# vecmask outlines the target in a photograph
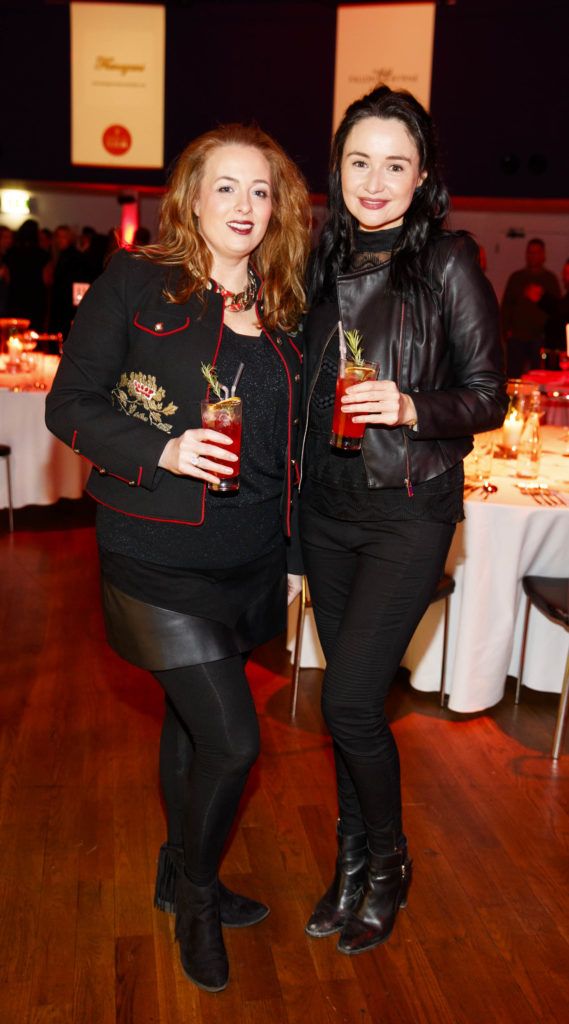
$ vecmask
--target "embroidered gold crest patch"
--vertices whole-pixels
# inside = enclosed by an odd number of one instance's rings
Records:
[[[112,391],[113,404],[126,414],[150,423],[166,433],[170,433],[173,425],[163,422],[162,417],[174,415],[178,408],[174,403],[164,404],[166,393],[164,387],[158,387],[155,376],[143,374],[135,371],[128,373],[123,373],[118,383]]]

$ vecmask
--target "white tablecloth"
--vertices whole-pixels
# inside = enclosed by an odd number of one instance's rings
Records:
[[[456,589],[449,602],[449,632],[447,654],[446,686],[451,710],[472,713],[494,705],[502,698],[507,674],[517,676],[525,601],[521,585],[523,575],[569,576],[569,458],[563,456],[562,432],[556,427],[543,428],[542,481],[561,492],[568,504],[556,507],[541,506],[517,490],[514,461],[495,459],[493,478],[500,490],[485,500],[473,493],[465,503],[466,520],[459,524],[446,567],[456,580]],[[567,633],[534,609],[531,613],[523,684],[537,690],[559,692],[569,643]],[[443,603],[439,602],[428,609],[402,661],[411,671],[411,684],[422,691],[438,690],[440,684]],[[308,613],[301,659],[302,667],[324,667],[324,659],[317,640],[312,615]],[[297,607],[296,601],[291,609],[289,634],[292,639]]]
[[[24,375],[10,375],[0,371],[0,443],[10,445],[12,451],[11,462],[13,507],[18,508],[28,505],[44,505],[54,503],[60,498],[80,498],[89,472],[90,466],[49,432],[44,423],[46,396],[58,362],[58,356],[38,356],[34,372]],[[8,499],[5,468],[1,459],[0,468],[0,507],[7,507]],[[33,387],[37,383],[45,385],[45,390]],[[34,390],[10,390],[14,388],[31,388]]]

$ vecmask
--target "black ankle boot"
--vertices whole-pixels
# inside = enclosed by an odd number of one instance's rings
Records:
[[[207,886],[198,886],[191,882],[183,871],[178,871],[176,883],[176,909],[175,935],[179,944],[181,964],[184,972],[188,978],[199,987],[209,992],[219,992],[227,986],[229,978],[229,964],[222,936],[219,903],[219,894],[217,878]]]
[[[324,937],[340,930],[347,919],[352,909],[356,907],[361,896],[368,860],[368,853],[366,835],[343,836],[338,833],[338,853],[334,878],[328,890],[317,904],[305,928],[306,933],[313,937]]]
[[[407,896],[412,874],[412,862],[408,858],[406,849],[399,849],[390,855],[378,855],[370,852],[368,871],[363,893],[357,906],[349,916],[342,930],[338,945],[340,951],[349,955],[357,954],[384,942],[390,937],[399,908],[407,906]]]
[[[222,926],[239,928],[251,926],[265,919],[270,912],[269,907],[258,901],[233,892],[219,882],[220,912]],[[155,887],[154,906],[168,913],[176,913],[175,895],[177,864],[183,864],[183,848],[165,843],[160,847]]]
[[[154,906],[167,913],[175,913],[175,901],[177,862],[183,861],[183,848],[165,843],[160,847],[158,861],[154,897]]]
[[[220,908],[221,922],[224,927],[233,928],[241,928],[250,926],[258,923],[265,919],[270,913],[270,908],[261,902],[230,891],[219,879]]]

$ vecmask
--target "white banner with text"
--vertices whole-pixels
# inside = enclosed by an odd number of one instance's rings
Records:
[[[165,9],[163,5],[71,2],[70,6],[71,32],[71,164],[136,168],[162,168],[164,159],[164,78],[165,50]]]
[[[430,100],[435,14],[435,3],[396,3],[391,4],[356,6],[340,6],[337,11],[336,55],[333,129],[336,129],[350,103],[382,84],[396,90],[404,89],[410,92],[428,109]]]

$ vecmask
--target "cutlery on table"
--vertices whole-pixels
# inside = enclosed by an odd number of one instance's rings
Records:
[[[540,505],[553,507],[566,505],[567,503],[563,497],[557,492],[552,491],[547,485],[535,484],[522,485],[518,484],[518,488],[521,494],[532,497],[536,503]]]

